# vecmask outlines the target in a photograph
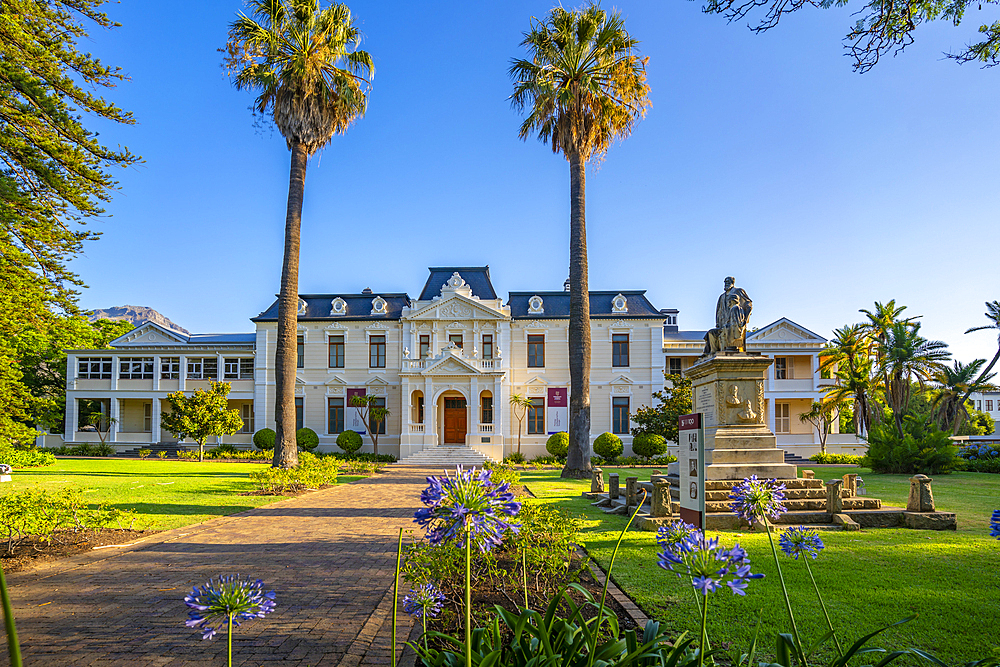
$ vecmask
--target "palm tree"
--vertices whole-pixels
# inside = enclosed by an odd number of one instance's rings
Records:
[[[322,10],[319,0],[248,0],[248,13],[241,13],[230,26],[224,62],[236,88],[258,92],[254,107],[257,114],[270,114],[291,153],[291,162],[279,300],[275,362],[275,404],[276,442],[273,466],[290,467],[298,463],[295,435],[294,386],[295,382],[298,297],[298,267],[301,215],[308,158],[329,142],[334,134],[343,133],[364,114],[374,68],[371,55],[359,48],[361,35],[347,6],[339,3]]]
[[[967,365],[955,360],[953,367],[944,366],[931,377],[939,385],[935,389],[932,404],[932,411],[936,416],[941,429],[950,429],[957,434],[962,422],[968,415],[966,404],[968,393],[996,390],[989,382],[995,374],[977,376],[985,363],[985,359],[977,359]]]
[[[970,328],[965,332],[966,334],[977,331],[991,329],[996,329],[998,332],[998,350],[986,368],[982,372],[976,382],[987,382],[989,378],[986,377],[1000,359],[1000,301],[986,302],[987,311],[985,315],[989,322],[988,324]],[[970,387],[966,391],[962,398],[961,405],[964,406],[965,402],[974,390]]]
[[[569,11],[556,6],[544,20],[534,20],[522,43],[529,53],[528,59],[513,59],[509,72],[515,86],[510,99],[515,109],[528,112],[518,134],[524,141],[534,135],[568,160],[570,169],[570,293],[569,360],[570,369],[569,450],[562,476],[578,478],[590,476],[590,404],[589,387],[591,348],[585,208],[586,165],[590,161],[600,161],[614,140],[626,139],[650,106],[645,68],[647,59],[637,55],[638,42],[629,36],[620,13],[607,13],[594,3],[580,10]]]
[[[883,351],[879,364],[879,370],[886,379],[884,388],[886,403],[891,409],[899,438],[904,437],[902,418],[911,396],[914,379],[921,387],[943,367],[943,363],[950,357],[946,343],[939,341],[930,341],[919,335],[921,325],[916,322],[899,321],[892,324],[886,331],[885,341],[882,345]]]
[[[907,326],[913,326],[920,316],[905,318],[900,317],[907,306],[897,306],[894,298],[885,304],[875,302],[873,311],[862,309],[858,311],[866,315],[868,321],[860,325],[860,329],[867,337],[870,356],[876,369],[882,370],[882,374],[879,379],[883,387],[889,387],[889,378],[885,375],[882,361],[887,341],[889,329],[896,323],[901,323]],[[874,404],[872,408],[871,420],[876,423],[881,422],[882,414]]]
[[[531,398],[514,392],[510,397],[509,402],[512,407],[513,416],[518,420],[519,426],[517,452],[521,453],[521,435],[523,424],[523,420],[527,413],[527,410],[532,407],[533,403]]]
[[[877,404],[874,398],[875,389],[873,381],[871,358],[862,325],[848,325],[834,331],[834,337],[821,353],[820,371],[832,371],[837,383],[828,389],[823,401],[837,407],[853,401],[853,418],[855,433],[862,435],[867,432],[877,412]]]

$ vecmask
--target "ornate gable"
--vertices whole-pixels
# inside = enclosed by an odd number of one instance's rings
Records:
[[[474,299],[459,294],[455,294],[451,296],[429,304],[417,311],[410,314],[406,319],[413,320],[499,320],[506,319],[505,315]]]
[[[476,367],[459,357],[452,355],[447,355],[442,359],[429,368],[423,371],[423,375],[439,376],[440,375],[468,375],[472,374],[479,375],[480,371]]]
[[[187,344],[188,338],[151,322],[148,322],[127,333],[111,342],[111,347],[119,347],[133,345],[168,345]]]

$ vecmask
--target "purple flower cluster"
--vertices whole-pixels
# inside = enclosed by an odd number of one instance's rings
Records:
[[[696,590],[706,595],[725,586],[734,594],[743,596],[749,580],[761,578],[765,575],[751,573],[750,560],[745,550],[738,544],[727,550],[719,547],[718,538],[707,539],[703,532],[679,520],[659,530],[657,538],[661,546],[658,562],[660,567],[676,573],[678,577],[689,576]]]
[[[186,627],[199,627],[203,634],[202,639],[210,639],[227,625],[231,616],[236,627],[243,621],[262,618],[276,607],[274,591],[263,592],[263,580],[244,579],[237,575],[221,575],[216,583],[210,580],[201,587],[194,587],[192,592],[183,599],[191,610],[185,623]]]
[[[767,518],[774,520],[787,511],[782,504],[785,500],[785,485],[773,480],[759,479],[754,475],[734,486],[729,498],[734,501],[731,505],[732,512],[752,525]]]
[[[779,539],[779,546],[784,553],[796,559],[803,554],[811,555],[813,559],[817,558],[819,550],[824,549],[824,545],[816,530],[801,527],[785,529]]]
[[[416,589],[410,589],[410,593],[403,597],[403,611],[415,618],[434,618],[441,612],[446,596],[430,582],[422,585]]]
[[[991,531],[990,533],[991,537],[995,537],[1000,539],[1000,510],[994,510],[991,520],[990,527]]]
[[[427,478],[428,486],[421,494],[421,502],[426,506],[415,513],[413,520],[426,530],[426,536],[432,545],[453,541],[463,547],[467,529],[471,535],[473,542],[484,553],[500,543],[505,532],[518,530],[520,525],[511,522],[507,517],[516,516],[522,504],[514,500],[508,483],[496,484],[491,479],[492,470],[465,469],[459,465],[455,476],[432,476]]]

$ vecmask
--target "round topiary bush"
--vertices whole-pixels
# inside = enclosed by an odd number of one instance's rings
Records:
[[[304,451],[312,452],[318,447],[319,441],[318,436],[312,428],[304,427],[296,431],[296,438],[297,446]]]
[[[667,451],[667,441],[663,436],[651,433],[640,433],[633,438],[632,447],[633,453],[647,459],[657,456],[663,456]]]
[[[568,433],[564,432],[560,432],[554,434],[549,437],[546,443],[546,449],[549,454],[558,458],[564,458],[567,456],[569,441]]]
[[[256,447],[261,450],[274,450],[276,439],[276,432],[269,428],[265,428],[256,432],[253,437],[253,442]]]
[[[623,444],[621,438],[616,435],[609,432],[605,432],[596,438],[593,445],[594,452],[605,460],[612,461],[623,453]]]
[[[363,443],[362,437],[356,432],[352,430],[345,430],[337,436],[336,444],[344,451],[350,454],[355,452],[360,449]]]

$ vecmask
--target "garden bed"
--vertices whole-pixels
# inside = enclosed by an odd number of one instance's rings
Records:
[[[10,552],[5,542],[0,550],[0,561],[6,574],[32,568],[45,562],[94,550],[95,548],[126,544],[148,537],[160,531],[151,530],[105,529],[100,531],[90,531],[77,533],[69,531],[62,531],[53,536],[52,541],[42,542],[36,539],[25,539]]]

